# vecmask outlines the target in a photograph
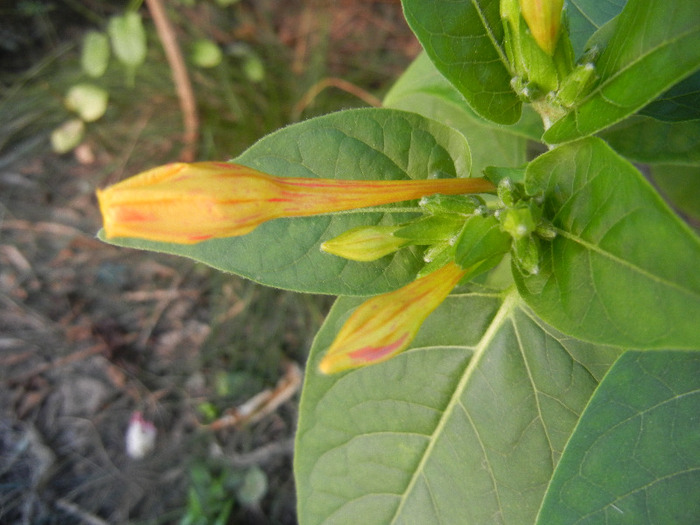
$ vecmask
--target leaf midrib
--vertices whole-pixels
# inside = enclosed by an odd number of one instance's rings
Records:
[[[621,108],[626,108],[629,106],[623,106],[605,97],[602,91],[617,80],[620,76],[626,73],[649,57],[656,53],[661,52],[670,45],[672,45],[699,32],[694,27],[685,32],[677,34],[654,47],[652,47],[642,54],[639,55],[608,76],[582,101],[579,107],[585,104],[598,96],[601,97],[612,105]]]
[[[409,496],[421,476],[430,457],[444,429],[457,406],[462,406],[461,397],[481,359],[502,326],[509,318],[514,309],[518,306],[520,297],[516,289],[512,286],[503,296],[503,302],[478,344],[474,348],[474,352],[441,417],[433,432],[411,479],[408,483],[390,523],[396,523]],[[494,488],[498,499],[498,488],[494,479]]]
[[[669,287],[688,296],[692,297],[696,300],[700,300],[700,295],[697,291],[688,289],[674,282],[656,275],[608,251],[601,249],[598,245],[591,243],[572,233],[556,227],[557,234],[567,239],[579,244],[588,250],[608,259],[613,261],[618,264],[651,280]]]

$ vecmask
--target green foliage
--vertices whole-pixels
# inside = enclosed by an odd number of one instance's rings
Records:
[[[339,112],[293,125],[264,137],[235,161],[275,176],[378,180],[487,175],[499,189],[483,198],[437,197],[332,215],[270,221],[248,235],[185,246],[120,238],[117,244],[183,255],[271,286],[346,296],[389,292],[447,263],[456,262],[464,271],[464,281],[428,318],[406,350],[390,360],[332,376],[319,374],[318,364],[347,319],[363,300],[340,296],[313,343],[302,395],[295,458],[299,518],[302,523],[558,523],[626,520],[630,523],[690,521],[697,515],[697,428],[700,333],[700,241],[693,230],[679,219],[644,176],[650,173],[672,205],[691,219],[699,218],[700,127],[697,86],[700,63],[700,13],[694,0],[648,0],[568,2],[561,38],[547,61],[530,44],[516,3],[490,0],[402,0],[406,18],[425,49],[387,95],[384,108]],[[378,225],[413,244],[371,262],[350,261],[319,251],[320,244],[351,229]]]
[[[674,2],[674,9],[669,9],[668,2],[661,0],[629,0],[615,22],[614,31],[595,65],[600,80],[590,95],[574,110],[552,126],[545,134],[544,139],[551,143],[558,143],[589,135],[605,128],[634,113],[663,93],[667,89],[700,67],[700,12],[694,2],[686,1]]]
[[[700,514],[700,435],[697,431],[696,419],[699,395],[697,378],[700,373],[700,357],[697,352],[627,352],[615,363],[592,397],[565,449],[553,477],[537,523],[620,522],[628,515],[636,523],[693,523]]]
[[[627,347],[662,348],[700,348],[700,274],[696,271],[700,253],[700,241],[671,211],[632,165],[616,154],[599,139],[591,138],[559,147],[539,157],[528,166],[525,185],[529,192],[545,192],[545,213],[552,221],[559,235],[545,247],[542,270],[539,274],[526,276],[515,273],[520,292],[531,307],[543,318],[565,333],[587,340]]]
[[[507,61],[503,47],[504,31],[499,12],[499,2],[486,0],[468,0],[454,1],[438,0],[430,2],[419,0],[404,0],[403,4],[406,18],[431,60],[442,74],[456,87],[475,111],[483,117],[501,124],[513,124],[518,121],[521,111],[521,102],[510,86],[512,71]]]
[[[295,461],[300,519],[309,525],[331,519],[336,523],[491,523],[495,520],[507,523],[533,523],[552,472],[593,390],[621,350],[574,340],[547,326],[527,309],[514,290],[503,293],[462,293],[450,296],[428,319],[409,349],[388,362],[341,375],[326,377],[315,372],[319,359],[350,310],[360,302],[356,299],[338,299],[312,347],[301,406]]]

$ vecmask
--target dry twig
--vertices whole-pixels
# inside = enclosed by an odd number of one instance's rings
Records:
[[[303,376],[300,367],[295,363],[290,361],[285,364],[285,374],[278,382],[274,390],[266,389],[237,407],[230,410],[222,417],[206,427],[215,431],[235,426],[257,422],[275,410],[283,403],[291,398],[301,386]]]
[[[153,19],[157,32],[165,51],[167,59],[171,69],[183,117],[185,131],[183,136],[184,146],[179,159],[184,162],[191,162],[195,160],[199,130],[199,119],[193,90],[184,60],[172,26],[169,21],[161,0],[145,0]]]
[[[320,92],[329,87],[335,87],[351,94],[362,100],[369,105],[375,107],[381,107],[382,101],[368,92],[349,82],[340,78],[328,77],[319,81],[310,88],[293,108],[293,116],[297,119],[301,115],[305,108],[309,106]]]

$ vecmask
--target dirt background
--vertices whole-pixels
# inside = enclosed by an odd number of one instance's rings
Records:
[[[49,133],[66,115],[59,96],[79,73],[76,68],[80,37],[125,6],[95,0],[84,2],[24,2],[22,10],[2,5],[0,131],[0,523],[54,524],[161,523],[295,523],[295,496],[291,466],[298,397],[296,370],[302,369],[313,336],[332,298],[303,296],[264,288],[183,259],[116,248],[95,239],[100,224],[94,189],[177,157],[181,144],[180,118],[167,68],[162,58],[148,57],[153,80],[137,80],[144,92],[133,93],[111,84],[112,108],[103,122],[90,127],[80,148],[61,156],[50,151]],[[278,2],[243,2],[234,7],[235,26],[215,25],[217,6],[202,0],[191,6],[165,2],[182,39],[210,34],[223,46],[242,41],[256,50],[270,70],[264,88],[253,86],[257,115],[235,115],[223,122],[215,104],[221,84],[201,73],[193,72],[203,122],[199,158],[213,161],[232,156],[266,132],[293,121],[307,88],[323,78],[351,78],[357,88],[379,97],[419,50],[402,17],[398,1]],[[158,429],[155,447],[142,460],[127,456],[124,437],[132,415],[138,411]],[[319,95],[302,116],[363,103],[347,92]],[[268,396],[255,406],[261,418],[253,423],[240,417],[241,405],[263,392]],[[218,133],[242,135],[234,151]],[[277,54],[286,67],[264,61]],[[274,116],[265,118],[266,108],[274,108]],[[149,11],[140,9],[148,25]]]

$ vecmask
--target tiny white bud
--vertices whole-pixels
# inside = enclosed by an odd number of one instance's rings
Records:
[[[134,459],[141,459],[153,450],[157,432],[155,426],[151,421],[145,420],[140,412],[136,411],[132,415],[127,429],[125,438],[127,455]]]

